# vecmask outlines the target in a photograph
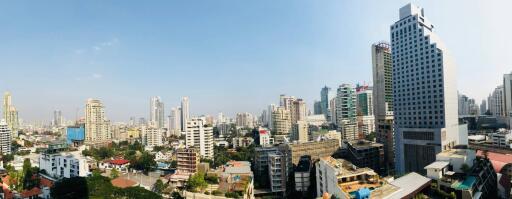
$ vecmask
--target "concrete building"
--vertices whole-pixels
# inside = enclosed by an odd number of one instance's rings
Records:
[[[313,111],[314,109],[313,114],[317,115],[321,114],[323,115],[321,106],[321,102],[320,101],[316,101],[315,99],[314,103],[313,108],[314,106]]]
[[[489,139],[491,142],[493,147],[502,148],[512,148],[511,146],[511,142],[510,141],[512,137],[512,132],[511,130],[499,129],[499,130],[493,133],[488,134]]]
[[[196,149],[192,148],[181,148],[183,149],[178,149],[176,152],[177,168],[176,168],[178,172],[191,174],[196,173],[200,162],[200,155]]]
[[[173,107],[172,109],[171,107],[171,112],[169,118],[168,125],[168,129],[169,133],[168,136],[172,135],[179,136],[181,132],[181,117],[180,108],[178,107]]]
[[[258,130],[259,134],[258,138],[259,142],[257,144],[261,146],[269,146],[273,145],[274,141],[271,137],[270,131],[263,129]]]
[[[328,120],[329,120],[331,115],[329,109],[333,107],[328,106],[330,105],[329,104],[330,96],[329,95],[331,88],[324,86],[321,90],[320,95],[321,99],[320,104],[321,113],[318,114],[324,114],[325,118]]]
[[[62,116],[62,112],[59,110],[55,110],[53,114],[53,118],[52,122],[53,126],[58,127],[60,127],[64,125],[64,120]]]
[[[252,144],[254,143],[254,139],[251,137],[234,137],[236,138],[232,138],[232,142],[233,148],[243,147],[247,147]]]
[[[368,141],[364,140],[359,140],[357,141],[351,141],[347,142],[347,159],[352,163],[358,167],[366,167],[370,168],[375,171],[384,176],[387,174],[385,170],[383,144]]]
[[[443,150],[447,150],[458,144],[467,144],[467,125],[459,126],[458,121],[457,91],[455,65],[449,54],[447,49],[433,30],[434,27],[425,16],[423,9],[412,4],[408,4],[400,9],[399,20],[390,27],[392,51],[393,67],[393,96],[395,139],[395,166],[397,174],[402,174],[410,172],[417,172],[424,173],[424,167],[435,161],[435,155]]]
[[[268,173],[270,184],[271,193],[272,192],[280,192],[284,195],[286,192],[286,187],[288,168],[287,162],[285,157],[282,153],[278,152],[273,152],[268,154]]]
[[[375,120],[375,135],[377,142],[383,144],[385,158],[385,162],[387,170],[393,170],[390,168],[394,168],[394,142],[393,119],[393,74],[391,51],[390,43],[384,42],[380,42],[372,45],[371,49],[372,53],[373,86],[372,95],[373,93],[373,101]]]
[[[487,108],[487,102],[486,100],[482,100],[482,101],[480,105],[480,115],[485,115],[488,109]]]
[[[77,155],[69,153],[53,153],[45,152],[40,155],[39,160],[39,170],[45,170],[47,175],[57,179],[64,178],[78,177],[78,176],[82,177],[86,177],[90,174],[89,170],[89,166],[86,159]]]
[[[297,141],[300,143],[309,141],[309,132],[309,126],[307,122],[303,120],[304,121],[297,121],[294,125],[293,123],[292,137],[291,141]]]
[[[512,117],[512,72],[509,74],[504,74],[503,83],[503,100],[504,106],[505,116]]]
[[[268,118],[269,118],[267,125],[267,127],[271,130],[275,129],[274,128],[273,125],[274,123],[273,118],[273,114],[275,110],[276,112],[276,105],[274,104],[270,104],[267,109]]]
[[[148,146],[146,147],[163,146],[164,144],[163,140],[164,136],[165,130],[160,128],[151,127],[147,127],[143,126],[141,131],[142,133],[142,137],[143,145]]]
[[[301,143],[293,143],[283,144],[279,145],[279,150],[286,156],[290,166],[294,165],[298,165],[299,161],[302,156],[307,155],[311,157],[312,161],[316,161],[322,157],[329,156],[333,155],[339,148],[339,140],[333,139],[326,139],[328,140],[313,141]]]
[[[244,113],[237,113],[236,116],[236,122],[235,122],[237,127],[240,128],[254,128],[254,118],[252,114],[246,112]]]
[[[19,124],[18,113],[18,112],[12,103],[12,97],[9,91],[4,93],[3,102],[3,118],[7,124],[9,129],[11,130],[12,137],[18,137]]]
[[[297,123],[299,121],[305,121],[307,116],[307,110],[305,101],[302,99],[298,99],[291,101],[290,113],[291,123],[292,125]]]
[[[311,179],[310,181],[311,176],[312,164],[311,157],[306,155],[301,157],[297,166],[294,170],[294,174],[295,190],[299,192],[306,192],[308,191],[311,184]]]
[[[150,105],[149,122],[151,127],[158,128],[164,128],[165,114],[164,108],[164,104],[159,96],[155,96],[150,98]]]
[[[85,113],[85,142],[90,144],[106,142],[111,140],[112,138],[109,127],[110,127],[110,122],[106,119],[104,107],[100,100],[94,99],[88,99],[86,104]]]
[[[349,140],[353,140],[358,139],[357,119],[356,110],[357,110],[356,101],[356,91],[354,87],[350,84],[343,84],[338,87],[337,91],[336,102],[336,118],[337,116],[336,124],[338,125],[338,129],[342,134],[343,139]]]
[[[6,119],[1,119],[0,124],[0,153],[3,154],[9,154],[11,153],[12,143],[12,135],[11,130],[5,120]]]
[[[69,144],[80,145],[84,143],[85,137],[85,127],[82,123],[82,125],[74,126],[68,126],[66,129],[66,138],[67,144]]]
[[[498,183],[497,176],[490,161],[484,158],[477,158],[474,150],[462,148],[460,149],[452,149],[444,151],[436,155],[436,161],[430,164],[425,167],[427,176],[437,182],[437,186],[439,186],[439,190],[448,193],[454,192],[456,194],[456,198],[468,199],[477,198],[497,198],[497,185]]]
[[[186,146],[190,148],[190,147],[194,147],[198,149],[200,154],[202,158],[213,159],[214,155],[213,146],[213,127],[211,126],[205,125],[205,118],[201,117],[197,118],[191,118],[187,121],[186,126]]]
[[[329,103],[330,107],[329,105],[330,118],[327,120],[329,121],[333,124],[338,124],[337,121],[337,112],[336,107],[337,109],[336,103],[337,99],[336,97],[331,99],[330,99]]]
[[[503,100],[504,98],[504,89],[503,85],[501,85],[494,89],[494,90],[490,95],[488,98],[489,107],[489,111],[493,114],[492,115],[497,117],[501,116],[505,116],[505,104]]]
[[[279,149],[276,147],[257,147],[256,149],[255,147],[254,160],[254,169],[255,177],[258,182],[263,185],[267,184],[270,185],[269,183],[269,179],[270,179],[268,174],[269,170],[268,171],[269,165],[269,154],[271,154],[279,152]]]
[[[184,132],[185,132],[186,128],[186,125],[190,117],[189,106],[189,98],[187,97],[182,97],[181,106],[181,115],[180,120],[181,118],[181,131]]]
[[[275,132],[274,134],[274,138],[276,143],[283,143],[286,141],[284,140],[289,140],[291,131],[291,115],[289,110],[288,110],[284,107],[277,107],[273,113],[272,112],[273,129],[271,129]]]

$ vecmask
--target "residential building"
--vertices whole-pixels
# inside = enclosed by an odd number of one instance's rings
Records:
[[[480,105],[480,115],[485,115],[488,109],[487,108],[487,102],[486,100],[482,100],[482,101]]]
[[[352,163],[358,167],[367,167],[377,172],[381,175],[386,175],[384,160],[384,155],[383,144],[373,142],[364,140],[359,140],[357,141],[351,141],[347,142],[347,159]]]
[[[310,156],[306,155],[301,157],[297,166],[294,170],[294,174],[295,190],[299,192],[307,192],[309,189],[311,182],[310,178],[311,178],[312,163],[311,158]]]
[[[112,137],[109,129],[110,123],[105,116],[105,112],[104,107],[100,100],[94,99],[88,99],[86,104],[85,113],[85,143],[99,143],[103,142],[110,141]]]
[[[186,125],[190,117],[189,108],[189,98],[187,97],[183,97],[181,103],[181,118],[180,116],[181,122],[181,131],[184,132],[185,132],[186,128]]]
[[[356,134],[358,133],[356,117],[356,91],[354,87],[350,84],[343,84],[338,87],[337,91],[336,104],[336,113],[338,129],[341,131],[343,139],[350,140],[358,139],[359,136]]]
[[[176,169],[178,172],[191,174],[196,173],[200,162],[200,155],[197,150],[198,149],[190,148],[181,148],[183,149],[178,149],[176,152],[177,167]]]
[[[1,119],[0,124],[0,153],[4,155],[7,154],[11,154],[12,142],[12,135],[11,130],[8,125],[5,119]]]
[[[241,147],[247,147],[254,143],[254,139],[251,137],[234,137],[236,138],[232,138],[232,144],[234,149]]]
[[[270,184],[271,193],[272,192],[280,192],[284,195],[286,192],[287,177],[288,167],[287,162],[285,157],[282,153],[278,152],[273,152],[268,154],[268,173]]]
[[[488,134],[489,139],[492,143],[493,148],[494,147],[501,148],[512,148],[511,145],[510,140],[512,137],[512,130],[500,129],[499,130],[493,133]]]
[[[393,95],[395,141],[395,167],[398,174],[413,172],[425,173],[423,167],[435,161],[435,154],[459,144],[467,144],[467,125],[458,125],[458,114],[455,65],[449,54],[447,49],[433,30],[434,27],[425,16],[423,9],[412,4],[408,4],[400,9],[399,20],[391,26],[391,39],[393,67]]]
[[[333,124],[338,124],[337,121],[337,110],[336,110],[337,108],[336,103],[337,99],[336,97],[331,99],[330,98],[329,105],[330,118],[328,118],[328,122],[329,121]]]
[[[503,85],[499,85],[501,86],[496,87],[493,92],[489,95],[488,100],[489,106],[489,110],[493,116],[497,116],[495,117],[501,116],[505,116],[505,104],[503,100],[504,98],[504,89]]]
[[[123,172],[127,172],[129,171],[130,161],[125,159],[109,159],[111,160],[106,160],[100,163],[99,166],[100,169],[108,170],[115,169],[118,171]]]
[[[39,169],[46,171],[46,174],[52,177],[57,179],[62,178],[81,177],[85,177],[90,174],[89,170],[89,166],[86,159],[77,155],[69,153],[57,153],[45,152],[40,155],[39,160]]]
[[[448,193],[454,192],[457,198],[469,199],[474,198],[497,198],[497,176],[490,161],[484,158],[477,158],[474,150],[469,149],[465,146],[456,147],[436,154],[436,161],[430,164],[425,167],[426,171],[428,177],[437,182],[437,190],[441,192]]]
[[[213,127],[211,126],[205,125],[205,117],[198,117],[194,118],[191,118],[187,121],[186,126],[186,147],[194,147],[198,149],[200,154],[202,158],[213,159],[214,152],[213,149]]]
[[[17,137],[18,135],[17,134],[19,129],[19,125],[18,112],[12,103],[12,97],[9,91],[4,93],[3,104],[3,118],[7,124],[9,129],[11,130],[12,137]]]
[[[244,113],[237,113],[236,115],[235,122],[237,127],[240,128],[254,128],[254,118],[252,114],[246,112]]]
[[[168,130],[170,134],[168,136],[172,135],[179,136],[182,130],[181,129],[181,117],[180,108],[178,107],[173,107],[172,109],[171,107],[171,112],[169,117],[168,126]]]
[[[274,142],[272,137],[271,139],[271,136],[270,131],[264,130],[265,129],[261,129],[258,131],[259,133],[258,139],[259,141],[257,144],[261,146],[272,146]]]
[[[142,129],[142,137],[143,145],[148,146],[146,147],[163,146],[164,144],[163,140],[164,136],[165,130],[160,128],[150,127],[143,126]]]
[[[290,111],[283,107],[278,107],[272,112],[273,129],[271,129],[275,132],[274,134],[274,138],[276,143],[283,143],[286,141],[284,140],[289,140],[290,135],[291,131],[291,118]]]
[[[254,167],[255,177],[258,182],[262,185],[269,185],[267,188],[270,188],[269,180],[270,179],[268,174],[269,172],[268,167],[269,169],[269,154],[271,154],[279,152],[279,151],[278,147],[257,147],[256,149],[255,147],[254,160]]]
[[[219,174],[219,186],[218,190],[225,192],[240,192],[243,194],[242,199],[254,199],[254,176],[251,170],[251,163],[246,161],[230,161],[223,165]]]
[[[164,128],[164,119],[165,115],[164,108],[164,104],[159,96],[155,96],[150,98],[150,109],[149,120],[150,126],[151,126],[155,128]]]
[[[267,113],[268,115],[269,120],[268,121],[267,127],[271,130],[275,129],[274,128],[273,125],[274,123],[273,118],[273,114],[275,110],[276,112],[276,105],[274,104],[270,104],[268,107]]]
[[[509,74],[504,74],[503,83],[503,100],[504,106],[505,116],[512,117],[512,72]]]
[[[321,99],[320,104],[321,112],[318,114],[324,114],[325,118],[328,120],[329,120],[331,115],[329,109],[335,107],[329,106],[330,95],[329,97],[329,95],[331,88],[324,86],[321,90],[320,95]]]
[[[291,123],[292,125],[297,123],[298,121],[302,121],[306,120],[307,114],[307,110],[305,101],[302,99],[296,99],[292,101],[291,102],[290,113]]]
[[[309,141],[309,136],[308,130],[309,132],[309,126],[307,122],[303,120],[302,121],[298,121],[294,124],[293,125],[292,136],[292,140],[295,141],[301,142],[305,142]]]

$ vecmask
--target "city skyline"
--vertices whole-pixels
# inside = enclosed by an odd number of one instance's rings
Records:
[[[100,99],[105,107],[106,117],[114,122],[127,121],[131,116],[148,118],[147,99],[152,96],[161,96],[164,103],[169,107],[180,106],[181,96],[190,96],[190,115],[217,115],[220,111],[233,118],[236,112],[248,112],[258,115],[272,103],[277,104],[281,93],[306,100],[308,108],[312,110],[314,100],[320,100],[320,89],[324,86],[335,88],[344,83],[370,83],[372,78],[370,45],[382,40],[389,41],[389,25],[397,18],[396,9],[408,2],[329,2],[320,4],[300,1],[292,5],[287,2],[264,3],[206,2],[202,5],[172,2],[158,8],[148,5],[126,5],[121,8],[98,1],[81,5],[65,2],[57,6],[36,3],[26,4],[22,2],[1,6],[3,19],[17,18],[17,22],[6,21],[6,31],[0,34],[5,43],[0,49],[3,53],[0,63],[5,74],[0,86],[0,92],[11,91],[13,103],[24,121],[51,121],[53,110],[62,110],[62,114],[67,120],[75,118],[76,112],[83,113],[87,98]],[[512,41],[503,40],[512,30],[501,25],[506,23],[506,4],[465,3],[464,9],[458,6],[463,2],[419,1],[431,20],[436,22],[436,28],[453,56],[457,66],[458,90],[477,101],[485,100],[491,91],[502,82],[503,74],[511,72],[512,61],[505,58],[512,52],[508,47]],[[140,16],[129,15],[135,11],[155,10],[150,14],[146,12]],[[474,81],[477,77],[486,81]],[[151,37],[140,37],[143,33]],[[201,16],[193,15],[201,11]],[[106,18],[103,22],[97,18]]]

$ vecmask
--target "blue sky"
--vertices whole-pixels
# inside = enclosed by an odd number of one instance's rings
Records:
[[[114,121],[126,121],[130,116],[147,117],[150,96],[161,96],[169,113],[170,107],[179,105],[180,96],[190,96],[192,115],[245,112],[259,113],[270,103],[277,103],[281,93],[304,98],[310,106],[319,96],[320,88],[325,85],[335,87],[342,83],[371,82],[370,44],[383,40],[389,40],[389,26],[398,19],[398,9],[409,1],[270,1],[152,1],[144,3],[133,1],[64,1],[0,1],[0,72],[0,91],[12,91],[14,104],[25,120],[49,120],[54,109],[61,109],[66,119],[74,119],[77,108],[82,113],[86,98],[99,98],[105,103],[107,116]],[[506,14],[512,3],[505,1],[435,1],[412,1],[425,9],[425,13],[435,26],[437,32],[450,50],[458,66],[458,89],[480,101],[501,81],[502,74],[512,71],[512,38],[512,28],[508,26],[510,17]]]

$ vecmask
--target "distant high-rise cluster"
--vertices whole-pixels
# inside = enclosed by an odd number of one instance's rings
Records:
[[[150,102],[150,111],[149,120],[150,126],[157,128],[163,128],[165,123],[165,117],[164,104],[161,99],[161,98],[157,96],[155,97],[151,97]]]

